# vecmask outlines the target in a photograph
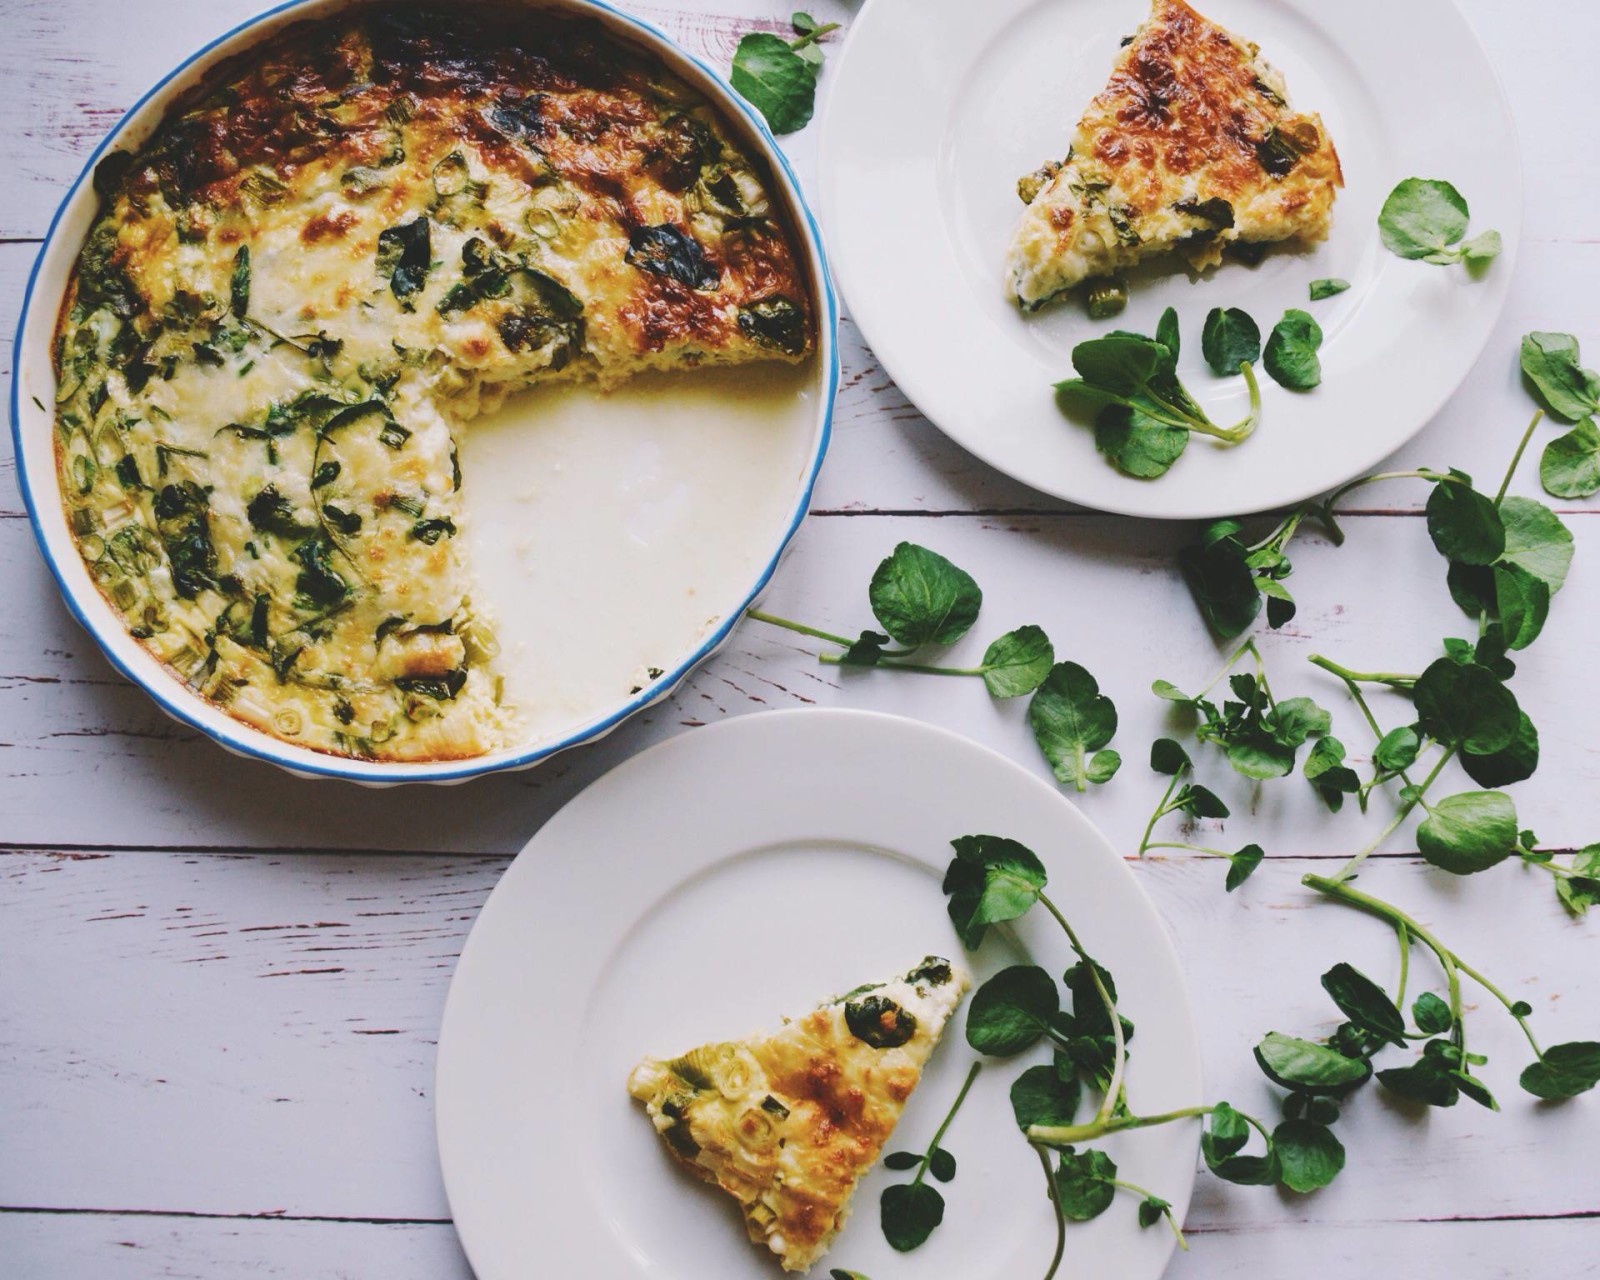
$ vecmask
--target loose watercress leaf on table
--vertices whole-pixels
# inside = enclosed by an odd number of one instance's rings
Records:
[[[1010,1099],[1017,1125],[1024,1131],[1033,1125],[1065,1126],[1073,1123],[1081,1098],[1081,1086],[1074,1067],[1068,1062],[1065,1076],[1056,1066],[1043,1064],[1028,1068],[1013,1083],[1010,1090]]]
[[[936,1188],[925,1183],[892,1184],[884,1189],[880,1203],[880,1222],[886,1241],[898,1252],[908,1252],[922,1245],[943,1220],[945,1206],[943,1198]]]
[[[1554,416],[1567,421],[1576,422],[1600,411],[1600,375],[1581,366],[1579,342],[1573,335],[1553,332],[1532,332],[1523,337],[1520,350],[1520,368],[1531,384],[1537,401]]]
[[[1111,779],[1121,766],[1122,760],[1120,753],[1109,749],[1104,749],[1094,753],[1088,762],[1085,773],[1089,781],[1097,785],[1103,784]]]
[[[1302,1193],[1311,1192],[1331,1183],[1345,1165],[1345,1151],[1341,1142],[1326,1125],[1302,1118],[1287,1120],[1276,1127],[1273,1133],[1273,1147],[1280,1164],[1279,1181],[1291,1190]]]
[[[1280,1169],[1275,1151],[1270,1145],[1265,1156],[1253,1156],[1238,1154],[1246,1144],[1250,1130],[1244,1118],[1228,1104],[1221,1101],[1211,1112],[1209,1125],[1202,1131],[1201,1141],[1202,1153],[1208,1168],[1216,1176],[1237,1185],[1272,1185],[1278,1181]]]
[[[1053,645],[1043,629],[1030,623],[996,639],[985,652],[982,663],[982,678],[990,694],[998,699],[1024,695],[1036,689],[1048,675],[1054,663]]]
[[[1559,1100],[1573,1097],[1588,1091],[1600,1083],[1600,1042],[1572,1042],[1550,1046],[1535,1063],[1529,1065],[1521,1074],[1520,1083],[1523,1089],[1538,1097],[1549,1100]]]
[[[1117,1165],[1102,1151],[1091,1149],[1078,1152],[1069,1147],[1061,1152],[1056,1178],[1057,1197],[1062,1213],[1071,1221],[1089,1221],[1103,1213],[1114,1200]]]
[[[882,657],[884,649],[892,641],[888,635],[870,630],[863,630],[855,641],[851,643],[839,659],[841,665],[860,666],[876,666]]]
[[[1317,742],[1309,753],[1303,767],[1304,776],[1311,782],[1331,812],[1338,812],[1342,807],[1344,796],[1359,793],[1361,785],[1358,775],[1344,763],[1346,753],[1342,743],[1337,738],[1325,737]]]
[[[1441,480],[1435,483],[1425,506],[1427,528],[1435,546],[1441,555],[1454,563],[1479,566],[1493,564],[1506,550],[1507,533],[1500,510],[1493,501],[1470,486],[1470,478],[1463,473],[1452,471],[1457,480]]]
[[[1564,584],[1573,554],[1573,538],[1571,532],[1556,514],[1537,500],[1513,495],[1503,500],[1498,511],[1505,532],[1502,562],[1519,566],[1547,583],[1553,596]]]
[[[902,542],[875,570],[869,588],[869,603],[882,628],[897,642],[912,649],[927,644],[949,645],[963,636],[975,622],[982,604],[982,593],[972,577],[943,556],[917,544]]]
[[[817,83],[815,67],[779,36],[764,32],[752,32],[743,36],[734,55],[729,79],[733,88],[761,112],[774,133],[785,134],[802,129],[812,118]]]
[[[1386,199],[1379,213],[1380,238],[1387,249],[1404,259],[1448,262],[1456,259],[1450,248],[1462,240],[1469,223],[1468,204],[1456,188],[1449,182],[1411,177],[1399,182]]]
[[[1270,1080],[1286,1088],[1308,1093],[1337,1093],[1364,1082],[1371,1074],[1371,1065],[1363,1059],[1347,1057],[1328,1047],[1272,1031],[1255,1048],[1257,1063]]]
[[[1232,521],[1220,521],[1209,527],[1199,542],[1180,550],[1178,557],[1180,571],[1209,627],[1221,638],[1232,638],[1241,634],[1253,624],[1260,611],[1262,598],[1256,577],[1248,565],[1246,548],[1238,537],[1240,526]]]
[[[1264,859],[1264,852],[1260,846],[1252,842],[1229,857],[1229,869],[1225,878],[1225,891],[1231,893],[1242,885],[1259,867]]]
[[[1227,805],[1211,790],[1199,784],[1193,784],[1182,787],[1173,798],[1173,808],[1195,818],[1223,819],[1229,816],[1230,811]]]
[[[1589,845],[1575,854],[1569,868],[1571,875],[1555,878],[1555,891],[1560,901],[1572,915],[1582,917],[1590,907],[1600,904],[1600,845]]]
[[[955,1157],[947,1150],[941,1147],[934,1150],[930,1155],[928,1165],[929,1171],[935,1179],[943,1183],[949,1183],[954,1179],[957,1169],[957,1163]]]
[[[1518,831],[1514,804],[1506,793],[1495,791],[1474,791],[1452,795],[1430,804],[1427,818],[1418,826],[1417,837],[1420,852],[1429,863],[1454,874],[1465,875],[1488,869],[1517,852]]]
[[[1281,385],[1291,390],[1309,390],[1319,385],[1321,378],[1320,360],[1317,353],[1323,340],[1322,330],[1314,318],[1302,310],[1289,309],[1274,327],[1267,341],[1262,360],[1266,372]]]
[[[892,1171],[905,1171],[918,1167],[922,1162],[922,1156],[916,1153],[904,1151],[898,1151],[886,1155],[883,1160],[884,1167]]]
[[[1449,1031],[1453,1024],[1453,1019],[1449,1006],[1441,997],[1431,992],[1422,992],[1413,1004],[1412,1017],[1419,1031],[1427,1035],[1442,1035]]]
[[[1055,665],[1033,696],[1028,713],[1034,736],[1059,781],[1084,791],[1087,781],[1104,781],[1090,775],[1087,756],[1106,746],[1117,731],[1118,716],[1113,702],[1101,692],[1093,676],[1077,663],[1063,662]],[[1104,763],[1098,772],[1104,773]]]
[[[1421,744],[1416,729],[1410,726],[1401,726],[1386,733],[1376,747],[1374,758],[1378,766],[1386,772],[1397,772],[1410,768],[1419,755]]]
[[[1346,291],[1351,287],[1349,281],[1339,278],[1323,278],[1311,282],[1309,288],[1309,296],[1312,301],[1322,300]]]
[[[1593,418],[1585,418],[1570,431],[1547,444],[1541,456],[1540,467],[1541,484],[1547,493],[1558,498],[1577,499],[1587,498],[1600,491],[1600,433]]]
[[[1238,375],[1242,364],[1254,363],[1261,358],[1261,336],[1256,322],[1244,310],[1213,308],[1206,317],[1202,334],[1202,354],[1213,372],[1220,376]]]
[[[1161,738],[1152,743],[1150,758],[1150,764],[1153,771],[1168,776],[1175,776],[1192,766],[1192,761],[1182,745],[1170,738]]]
[[[946,872],[942,888],[949,897],[948,912],[965,946],[973,950],[981,945],[987,926],[1019,918],[1032,908],[1046,884],[1046,870],[1033,852],[1012,839],[985,835],[968,835],[951,842],[956,853]]]
[[[1519,723],[1513,739],[1504,748],[1489,754],[1462,754],[1459,758],[1463,769],[1473,781],[1486,788],[1494,788],[1509,785],[1530,778],[1537,769],[1540,751],[1537,729],[1525,713],[1519,713]]]
[[[1525,649],[1538,638],[1548,617],[1551,591],[1547,583],[1516,563],[1504,562],[1493,566],[1497,614],[1505,647],[1513,651]]]
[[[1456,1075],[1460,1058],[1459,1051],[1445,1040],[1432,1040],[1425,1045],[1423,1054],[1409,1066],[1385,1069],[1376,1073],[1376,1078],[1383,1087],[1403,1098],[1435,1107],[1453,1107],[1459,1099],[1460,1085]]]
[[[1443,743],[1473,754],[1488,755],[1505,748],[1515,737],[1522,715],[1513,694],[1491,671],[1475,663],[1461,663],[1447,657],[1436,660],[1420,675],[1413,690],[1419,729]]]
[[[1349,964],[1339,963],[1322,975],[1321,984],[1338,1007],[1352,1023],[1375,1038],[1403,1047],[1405,1027],[1403,1015],[1381,986]]]
[[[1045,970],[1036,966],[1018,965],[1002,970],[977,990],[969,1006],[966,1032],[969,1045],[978,1052],[997,1057],[1009,1057],[1030,1047],[1048,1030],[1059,1009],[1059,993],[1055,982]]]

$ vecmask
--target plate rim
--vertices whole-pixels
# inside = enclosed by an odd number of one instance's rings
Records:
[[[17,482],[36,544],[67,610],[118,673],[148,695],[164,713],[235,755],[272,764],[299,778],[345,780],[377,788],[412,783],[454,784],[482,776],[530,768],[567,749],[601,739],[641,710],[670,696],[691,672],[727,643],[747,609],[763,594],[807,515],[831,441],[841,366],[838,342],[839,302],[821,229],[792,164],[758,111],[731,88],[725,77],[654,24],[605,0],[484,0],[486,7],[594,11],[596,18],[620,24],[658,57],[663,50],[693,66],[714,90],[713,104],[751,129],[763,157],[792,204],[800,240],[809,252],[818,316],[818,403],[804,468],[779,537],[743,598],[673,667],[628,698],[554,738],[500,754],[435,762],[365,761],[288,744],[231,717],[182,684],[175,674],[137,645],[103,599],[82,601],[58,557],[45,523],[48,503],[61,504],[55,474],[41,479],[29,471],[24,440],[21,368],[30,351],[25,341],[36,300],[44,306],[50,299],[35,296],[45,261],[58,253],[61,225],[80,200],[98,162],[154,100],[171,96],[176,83],[199,63],[220,61],[218,51],[299,9],[317,10],[319,17],[368,6],[381,0],[282,0],[204,42],[143,91],[96,143],[55,209],[30,268],[13,334],[13,366],[8,408]],[[60,555],[77,552],[69,543]]]
[[[1267,503],[1220,508],[1202,501],[1182,510],[1099,495],[1092,500],[1065,491],[1065,487],[1031,478],[998,461],[980,440],[960,439],[923,408],[902,373],[918,384],[921,378],[903,362],[899,348],[892,357],[875,346],[856,308],[867,272],[840,267],[837,284],[848,313],[874,357],[916,410],[952,444],[994,471],[1039,494],[1096,513],[1166,521],[1203,520],[1254,514],[1293,507],[1367,472],[1414,440],[1440,413],[1478,364],[1504,313],[1520,251],[1527,201],[1523,144],[1503,76],[1482,36],[1456,0],[1437,0],[1453,14],[1479,56],[1494,89],[1493,100],[1508,127],[1510,170],[1515,189],[1515,223],[1492,270],[1506,277],[1482,330],[1454,383],[1442,389],[1412,427],[1377,454],[1352,467],[1343,467],[1318,487]],[[846,78],[862,27],[860,14],[845,36],[819,117],[818,170],[820,185],[817,201],[830,227],[839,223],[832,159],[842,128],[837,88]],[[1143,494],[1159,483],[1159,477],[1130,492]],[[839,248],[835,261],[848,263],[849,252]]]
[[[461,1225],[459,1181],[453,1190],[446,1117],[448,1081],[459,1052],[451,1028],[461,1017],[461,975],[479,963],[473,959],[474,939],[489,908],[518,863],[536,850],[547,831],[602,783],[615,785],[677,753],[696,750],[706,735],[717,738],[809,718],[811,723],[838,723],[845,734],[869,724],[934,739],[943,746],[971,753],[1049,802],[1064,807],[1080,820],[1104,851],[1095,855],[1115,862],[1136,903],[1155,925],[1150,944],[1158,950],[1160,962],[1172,975],[1182,1033],[1193,1047],[1193,1082],[1198,1098],[1206,1098],[1204,1042],[1183,962],[1166,919],[1124,857],[1094,821],[1064,792],[1000,751],[953,730],[913,717],[853,707],[780,708],[740,714],[676,734],[623,760],[570,798],[538,828],[512,859],[479,909],[455,963],[440,1018],[433,1076],[434,1136],[442,1185],[461,1249],[478,1275],[480,1264]],[[1185,1217],[1191,1207],[1198,1173],[1197,1162],[1190,1162],[1181,1195],[1172,1197]],[[1177,1248],[1175,1237],[1165,1234],[1163,1271]],[[1199,1149],[1200,1121],[1180,1122],[1193,1130],[1196,1155]]]

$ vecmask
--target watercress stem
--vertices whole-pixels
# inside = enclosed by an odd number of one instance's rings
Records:
[[[1498,508],[1504,500],[1510,484],[1517,470],[1534,431],[1544,416],[1543,409],[1536,411],[1520,439],[1494,500],[1494,505]]]
[[[1313,654],[1307,659],[1310,663],[1331,673],[1348,683],[1356,682],[1382,684],[1396,689],[1405,690],[1415,685],[1418,677],[1410,674],[1389,672],[1360,672],[1351,670],[1319,654]]]
[[[1212,848],[1179,842],[1152,842],[1145,846],[1146,849],[1168,849],[1183,850],[1227,859],[1231,861],[1234,855],[1228,852]]]
[[[1412,788],[1409,798],[1403,801],[1396,814],[1375,839],[1347,862],[1333,878],[1335,882],[1341,883],[1350,879],[1362,863],[1384,843],[1399,827],[1422,800],[1424,795],[1455,752],[1454,746],[1444,749],[1428,774],[1419,786]]]
[[[1087,967],[1097,993],[1107,1013],[1113,1037],[1113,1066],[1111,1075],[1097,1115],[1097,1121],[1104,1122],[1109,1119],[1121,1100],[1126,1054],[1122,1024],[1115,1002],[1105,985],[1098,966],[1086,952],[1071,925],[1046,894],[1039,892],[1039,900],[1062,927],[1074,952]]]
[[[1036,1144],[1031,1144],[1039,1158],[1045,1175],[1050,1197],[1057,1221],[1057,1241],[1052,1260],[1042,1280],[1054,1280],[1064,1256],[1064,1250],[1066,1239],[1066,1218],[1060,1202],[1060,1195],[1056,1180],[1050,1167],[1048,1154],[1044,1148]]]
[[[982,1066],[982,1061],[974,1061],[951,1107],[936,1131],[923,1156],[922,1162],[912,1185],[920,1184],[928,1170],[933,1155],[965,1100]]]
[[[1397,994],[1395,1002],[1396,1006],[1403,1009],[1408,980],[1411,944],[1408,927],[1402,922],[1396,922],[1395,927],[1400,949],[1400,969]]]
[[[746,610],[746,616],[752,619],[848,648],[853,642],[846,638],[752,608]]]
[[[1118,1132],[1155,1126],[1210,1114],[1215,1108],[1210,1105],[1201,1105],[1148,1116],[1124,1115],[1104,1120],[1098,1119],[1084,1124],[1064,1126],[1031,1125],[1026,1134],[1030,1142],[1051,1146],[1072,1146]]]
[[[1138,850],[1138,856],[1142,858],[1150,847],[1154,827],[1161,818],[1171,811],[1169,807],[1174,793],[1187,769],[1180,771],[1171,778],[1161,801],[1152,815],[1143,833]]]
[[[925,674],[948,676],[981,676],[985,673],[983,667],[961,668],[952,668],[900,661],[882,660],[873,665],[878,669],[896,669]],[[824,664],[839,665],[844,664],[844,655],[821,654],[818,660]]]
[[[1518,1024],[1537,1057],[1543,1059],[1543,1053],[1524,1016],[1517,1011],[1514,1003],[1494,984],[1478,971],[1456,956],[1456,963],[1461,972],[1471,978],[1502,1004]]]
[[[1119,1179],[1111,1179],[1111,1185],[1146,1199],[1161,1199],[1146,1188],[1130,1182]],[[1170,1211],[1163,1211],[1161,1215],[1168,1223],[1175,1236],[1178,1246],[1187,1253],[1189,1247],[1182,1231]]]

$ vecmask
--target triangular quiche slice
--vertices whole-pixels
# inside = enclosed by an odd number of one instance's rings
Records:
[[[1334,145],[1318,114],[1292,111],[1282,76],[1260,57],[1258,48],[1197,13],[1182,0],[1154,0],[1149,18],[1123,48],[1109,81],[1079,122],[1067,156],[1018,181],[1018,192],[1027,206],[1006,259],[1007,288],[1019,304],[1030,311],[1083,281],[1101,281],[1144,259],[1176,248],[1196,271],[1218,263],[1228,243],[1258,244],[1295,239],[1310,243],[1325,238],[1342,172]]]
[[[842,994],[769,1035],[704,1045],[673,1059],[646,1058],[631,1072],[629,1094],[645,1103],[651,1121],[674,1156],[700,1179],[721,1187],[739,1203],[751,1241],[769,1247],[787,1271],[805,1271],[822,1256],[842,1226],[857,1182],[876,1163],[946,1024],[970,984],[967,974],[945,959],[930,956],[906,974]]]

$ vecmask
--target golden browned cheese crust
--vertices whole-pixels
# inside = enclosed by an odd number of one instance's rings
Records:
[[[1217,263],[1229,242],[1260,243],[1287,239],[1316,240],[1325,237],[1335,192],[1343,182],[1338,156],[1320,116],[1291,110],[1282,78],[1259,57],[1259,49],[1198,14],[1182,0],[1155,0],[1150,17],[1123,51],[1105,89],[1093,100],[1077,127],[1069,157],[1018,183],[1028,208],[1011,249],[1008,266],[1009,287],[1023,305],[1033,307],[1084,280],[1100,277],[1157,253],[1177,248],[1197,270]]]
[[[516,709],[503,705],[493,636],[457,539],[470,517],[456,455],[456,429],[519,387],[554,377],[614,384],[643,369],[806,357],[814,346],[814,310],[770,176],[713,108],[646,55],[586,22],[532,10],[381,5],[330,21],[298,25],[220,69],[181,100],[139,152],[110,154],[95,175],[102,201],[62,307],[56,349],[59,470],[69,520],[91,574],[136,637],[191,687],[249,724],[315,750],[386,760],[433,760],[476,756],[516,740]]]
[[[629,1078],[630,1094],[646,1103],[651,1120],[675,1156],[698,1177],[723,1189],[740,1204],[751,1240],[770,1249],[789,1271],[805,1271],[824,1253],[843,1224],[855,1186],[878,1159],[922,1073],[925,1063],[970,980],[941,958],[931,957],[905,976],[843,996],[765,1036],[701,1047],[673,1060],[644,1059]]]

